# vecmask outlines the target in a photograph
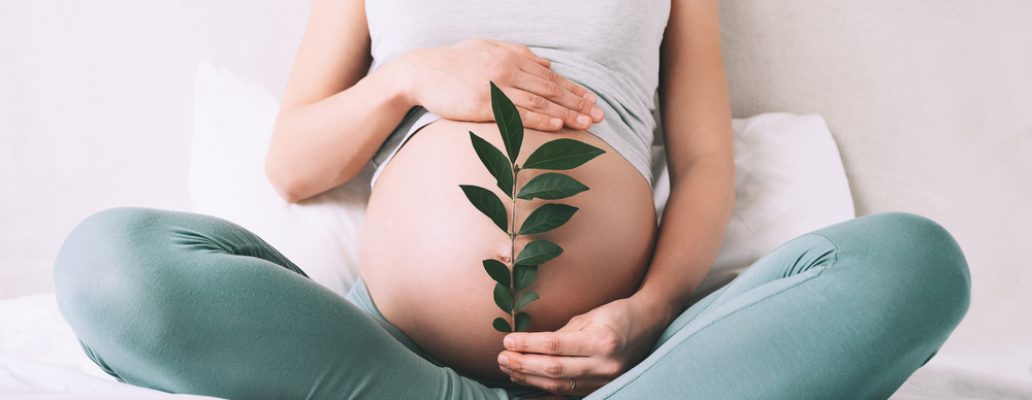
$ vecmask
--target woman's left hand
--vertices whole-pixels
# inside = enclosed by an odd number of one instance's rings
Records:
[[[617,377],[644,358],[670,320],[670,312],[659,312],[663,308],[634,297],[614,301],[572,318],[566,325],[554,332],[510,333],[503,338],[505,350],[498,355],[498,362],[501,370],[509,375],[512,381],[557,394],[585,395],[601,387]]]

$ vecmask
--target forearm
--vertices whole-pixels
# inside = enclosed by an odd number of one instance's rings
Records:
[[[303,200],[346,182],[358,173],[412,106],[405,93],[402,67],[393,61],[366,76],[350,87],[320,101],[283,109],[278,116],[266,161],[266,171],[270,180],[283,197],[292,202]]]
[[[671,180],[671,192],[665,209],[655,250],[646,276],[639,291],[633,296],[649,316],[656,316],[646,323],[665,327],[680,311],[708,271],[719,250],[734,203],[734,164],[730,100],[725,69],[721,53],[718,4],[716,0],[671,2],[671,14],[663,41],[660,93],[666,151]]]
[[[665,327],[686,304],[690,294],[699,284],[710,268],[719,250],[734,202],[733,163],[731,156],[714,154],[701,156],[686,165],[680,173],[672,173],[671,192],[665,208],[654,254],[646,276],[640,289],[633,297],[654,311],[659,318],[655,323]]]

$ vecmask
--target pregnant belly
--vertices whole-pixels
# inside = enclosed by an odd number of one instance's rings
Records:
[[[510,200],[502,194],[472,149],[468,134],[471,130],[503,150],[502,140],[494,123],[470,123],[441,119],[421,129],[407,141],[381,173],[369,201],[361,245],[360,270],[375,304],[391,324],[397,327],[434,358],[462,373],[488,379],[503,379],[495,360],[502,347],[502,334],[491,328],[491,320],[506,315],[493,304],[493,282],[482,267],[481,260],[491,258],[507,260],[511,253],[511,239],[467,201],[458,184],[473,184],[496,191],[511,214]],[[538,292],[541,298],[524,309],[531,317],[530,331],[555,331],[574,316],[611,301],[632,295],[638,286],[650,260],[656,231],[656,219],[650,187],[635,168],[606,143],[586,131],[565,130],[555,134],[527,129],[518,164],[522,163],[531,152],[546,141],[563,137],[577,139],[603,149],[606,153],[573,170],[562,171],[587,185],[589,190],[559,201],[580,208],[567,223],[552,231],[517,238],[516,253],[531,239],[549,239],[564,248],[562,255],[539,266],[538,277],[529,289]],[[517,200],[517,227],[533,209],[546,202],[539,199],[531,201]],[[517,184],[521,186],[541,170],[521,170]]]

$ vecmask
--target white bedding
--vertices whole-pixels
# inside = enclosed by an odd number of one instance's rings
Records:
[[[211,397],[170,394],[120,383],[104,373],[86,357],[80,349],[72,331],[59,314],[54,294],[41,294],[0,301],[0,364],[0,398],[25,400],[58,399],[211,399]],[[892,399],[901,400],[952,399],[1032,399],[1032,385],[949,367],[936,366],[934,362],[918,371]]]
[[[58,311],[55,297],[52,293],[35,295],[0,301],[0,398],[9,399],[212,399],[204,396],[174,395],[121,383],[106,374],[89,359],[81,349],[71,329],[64,321]]]

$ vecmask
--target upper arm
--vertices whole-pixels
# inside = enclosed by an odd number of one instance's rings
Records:
[[[731,111],[725,71],[721,51],[718,0],[672,0],[670,15],[661,50],[660,100],[664,136],[669,165],[672,171],[681,171],[701,156],[719,156],[732,163]]]
[[[364,6],[364,0],[315,0],[308,20],[306,29],[289,76],[282,104],[284,110],[322,100],[350,87],[360,80],[366,73],[371,61],[370,48],[370,40]]]

